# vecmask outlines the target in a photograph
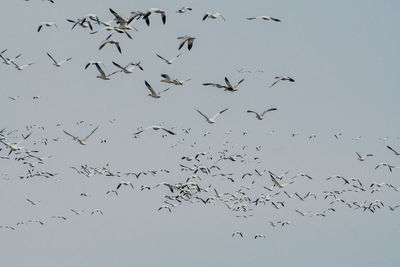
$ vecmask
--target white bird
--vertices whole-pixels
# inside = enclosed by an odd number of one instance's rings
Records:
[[[107,40],[103,41],[99,48],[100,51],[105,45],[110,44],[114,44],[118,50],[120,54],[121,53],[122,55],[122,52],[119,42],[114,40]]]
[[[271,111],[274,111],[278,109],[276,108],[271,108],[269,109],[268,109],[264,111],[260,114],[256,112],[251,110],[247,110],[247,113],[253,113],[255,114],[257,119],[260,120],[262,120],[263,119],[265,114]]]
[[[274,83],[270,86],[270,87],[274,86],[277,82],[282,81],[287,81],[294,82],[296,81],[292,78],[288,76],[276,76],[275,79]]]
[[[271,20],[276,22],[280,22],[281,20],[271,17],[267,16],[258,16],[256,17],[251,17],[247,18],[247,20],[262,19],[266,21],[267,21]]]
[[[386,166],[388,168],[391,173],[393,168],[398,168],[394,166],[387,163],[380,163],[374,168],[376,169],[381,166]]]
[[[137,67],[141,70],[143,71],[143,69],[140,64],[140,62],[135,63],[131,62],[129,63],[124,67],[123,67],[115,62],[113,61],[111,62],[117,67],[121,69],[121,71],[127,74],[133,73],[133,69],[135,69]]]
[[[59,67],[64,63],[72,59],[73,58],[68,58],[64,60],[62,60],[58,62],[48,53],[47,54],[54,63],[53,65],[57,67]]]
[[[150,22],[149,17],[152,13],[157,13],[161,15],[162,21],[164,25],[166,22],[166,18],[165,11],[158,8],[150,8],[143,16],[142,18],[146,21],[147,25],[150,26]]]
[[[175,84],[173,85],[184,85],[182,84],[186,81],[190,81],[192,79],[180,80],[179,80],[175,78],[176,79],[172,79],[168,76],[170,75],[165,74],[161,74],[161,75],[164,79],[160,81],[162,82]]]
[[[180,13],[181,14],[186,12],[187,11],[192,11],[192,8],[191,7],[187,7],[185,6],[176,11],[176,13]]]
[[[222,110],[214,115],[215,116],[209,117],[208,117],[202,113],[202,112],[197,109],[195,109],[198,113],[204,117],[209,124],[211,124],[215,123],[215,120],[217,116],[218,116],[229,109],[230,108],[225,108],[227,109]]]
[[[235,231],[232,235],[233,238],[235,235],[240,235],[243,239],[243,235],[242,232],[238,231]]]
[[[54,22],[41,22],[41,23],[38,27],[37,32],[41,32],[39,31],[41,30],[43,26],[50,27],[54,26],[55,27],[58,29],[58,27],[56,23]]]
[[[175,57],[169,60],[168,60],[156,53],[157,56],[163,60],[168,64],[172,64],[181,54],[181,53],[179,54]]]
[[[73,140],[77,141],[78,142],[82,145],[86,145],[87,140],[99,127],[98,125],[90,134],[85,137],[86,138],[80,139],[79,137],[73,136],[73,135],[69,133],[64,130],[62,131],[66,134],[73,138]]]
[[[193,45],[193,43],[196,38],[194,37],[189,36],[185,35],[186,36],[177,37],[177,39],[181,40],[181,41],[178,49],[180,50],[184,45],[186,41],[188,45],[188,50],[192,50],[191,49]]]
[[[17,69],[21,71],[25,68],[29,66],[34,64],[33,62],[28,64],[22,65],[21,66],[12,61],[11,62],[16,68]]]
[[[367,158],[365,157],[372,156],[374,155],[372,154],[367,154],[362,156],[357,152],[355,152],[358,158],[357,158],[359,161],[363,161]]]
[[[90,21],[85,18],[85,17],[83,18],[78,18],[76,21],[71,19],[65,19],[69,22],[74,23],[74,24],[71,29],[72,30],[78,25],[83,28],[91,28],[89,29],[93,31],[93,27]]]
[[[2,54],[6,51],[8,50],[6,49],[4,50],[0,53],[0,57],[4,62],[2,63],[5,63],[7,65],[11,65],[13,61],[22,55],[23,54],[18,54],[18,55],[11,59],[8,58],[3,56]]]
[[[204,86],[211,86],[219,88],[224,88],[224,91],[228,91],[233,92],[238,90],[238,86],[245,80],[243,79],[241,79],[237,84],[233,86],[230,82],[227,77],[225,77],[225,81],[226,85],[223,85],[215,83],[203,83]]]
[[[110,77],[115,74],[121,71],[115,71],[107,75],[105,73],[100,66],[99,63],[91,63],[95,65],[100,74],[100,76],[97,76],[95,77],[103,80],[110,80]]]
[[[160,94],[164,92],[165,92],[171,88],[164,89],[164,90],[157,93],[154,90],[151,86],[146,80],[145,83],[145,84],[148,89],[151,93],[148,95],[154,98],[160,98],[161,96]]]
[[[135,17],[137,16],[132,16],[128,19],[125,19],[122,17],[116,12],[110,8],[110,12],[114,15],[115,19],[119,25],[118,27],[123,30],[128,30],[132,29],[131,22],[132,24],[133,19],[137,18]]]
[[[102,64],[104,67],[104,63],[103,65],[102,61],[90,61],[85,65],[85,69],[87,69],[90,65],[98,63],[96,64]]]
[[[222,14],[221,14],[218,12],[214,13],[214,14],[209,12],[205,12],[207,13],[203,16],[203,20],[204,22],[207,18],[216,19],[219,17],[220,17],[225,21],[226,21]]]

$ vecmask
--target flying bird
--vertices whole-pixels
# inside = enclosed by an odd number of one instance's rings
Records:
[[[202,113],[202,112],[197,109],[195,109],[198,113],[204,117],[209,124],[211,124],[215,123],[215,120],[217,116],[218,116],[229,109],[230,108],[225,108],[227,109],[224,109],[217,113],[213,116],[212,117],[208,117]]]
[[[398,155],[396,156],[400,155],[400,153],[395,150],[389,146],[387,145],[386,147],[390,150],[396,155]]]
[[[38,27],[37,32],[40,32],[43,26],[50,27],[54,26],[55,27],[58,29],[58,27],[56,23],[54,22],[41,22],[41,23]]]
[[[103,80],[110,80],[110,77],[115,74],[121,71],[117,70],[119,71],[115,71],[107,75],[105,73],[100,66],[100,64],[98,63],[90,63],[95,65],[100,74],[100,76],[97,76],[95,77]]]
[[[149,17],[152,13],[156,13],[161,15],[161,18],[164,25],[166,22],[166,18],[165,11],[158,8],[151,8],[143,15],[142,20],[143,18],[146,22],[148,26],[150,26],[150,22]]]
[[[193,45],[193,43],[196,38],[190,36],[184,35],[186,36],[177,37],[177,39],[181,40],[180,44],[178,49],[180,50],[184,45],[187,41],[188,46],[188,50],[192,50],[191,49]]]
[[[272,20],[270,21],[280,22],[281,20],[271,17],[267,16],[258,16],[256,17],[251,17],[247,18],[247,20],[262,19],[266,21]]]
[[[180,80],[176,79],[172,79],[168,76],[170,75],[165,74],[161,74],[161,75],[164,79],[160,81],[162,82],[175,84],[173,85],[184,85],[182,84],[186,81],[190,81],[192,79]]]
[[[355,152],[358,158],[356,158],[360,161],[363,161],[367,158],[365,157],[372,156],[374,155],[372,154],[361,155],[357,152]]]
[[[191,7],[187,7],[185,6],[176,11],[176,13],[180,13],[181,14],[186,12],[187,11],[192,11],[192,8]]]
[[[143,69],[140,64],[140,62],[135,63],[131,62],[129,63],[124,67],[123,67],[115,62],[113,61],[111,62],[117,67],[121,69],[121,72],[123,72],[127,74],[133,73],[133,69],[135,69],[137,67],[141,70],[143,71]]]
[[[19,65],[12,61],[11,62],[16,68],[17,69],[21,71],[25,68],[29,66],[34,64],[33,62],[28,64],[23,65]]]
[[[241,79],[237,84],[233,86],[230,82],[227,77],[225,77],[225,81],[226,85],[223,85],[215,83],[203,83],[204,86],[211,86],[219,88],[224,88],[224,91],[228,91],[233,92],[238,90],[238,86],[245,80],[243,79]]]
[[[105,45],[110,44],[114,44],[119,52],[120,53],[122,54],[122,49],[121,51],[120,43],[118,41],[112,40],[107,40],[103,41],[99,48],[100,51]]]
[[[80,139],[79,137],[73,136],[73,135],[69,133],[64,130],[63,131],[63,132],[71,137],[76,141],[82,145],[86,145],[87,140],[99,127],[98,125],[90,134],[85,137],[86,138]]]
[[[268,109],[264,111],[260,114],[256,112],[251,110],[247,110],[247,113],[253,113],[255,114],[257,119],[260,120],[262,120],[263,119],[265,114],[271,111],[275,111],[278,109],[276,108],[271,108],[269,109]]]
[[[164,90],[157,93],[155,91],[147,81],[145,81],[145,84],[148,89],[150,92],[149,96],[153,97],[154,98],[160,98],[161,96],[160,94],[164,92],[165,92],[171,88],[164,89]]]
[[[169,60],[168,60],[156,53],[157,56],[163,60],[168,64],[172,64],[181,54],[181,53],[176,56],[173,58]]]
[[[221,17],[225,22],[226,20],[223,16],[223,15],[218,12],[214,13],[214,14],[209,12],[205,12],[207,13],[203,16],[203,20],[204,22],[207,18],[214,19],[218,19],[216,18]]]
[[[276,76],[275,79],[274,83],[269,87],[272,87],[273,86],[280,81],[287,81],[294,82],[296,81],[292,78],[288,76]]]
[[[48,53],[47,54],[49,57],[54,63],[53,65],[57,67],[59,67],[64,63],[72,59],[73,58],[69,58],[58,62]]]

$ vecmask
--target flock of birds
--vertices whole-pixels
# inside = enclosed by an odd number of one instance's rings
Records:
[[[394,192],[399,193],[400,189],[391,183],[346,176],[339,174],[323,178],[300,172],[289,176],[289,170],[281,174],[260,167],[264,151],[261,145],[253,149],[245,145],[239,145],[233,140],[217,145],[209,145],[207,150],[196,151],[192,154],[177,156],[179,162],[175,167],[146,170],[113,170],[110,163],[100,167],[83,164],[79,166],[69,166],[76,174],[93,179],[101,176],[114,178],[115,187],[103,189],[106,197],[117,197],[130,191],[137,192],[155,192],[163,197],[162,205],[156,210],[173,214],[174,209],[184,205],[218,205],[225,208],[236,217],[245,219],[255,216],[257,210],[276,210],[291,209],[296,216],[307,217],[328,217],[333,213],[344,208],[373,213],[383,210],[395,211],[400,205],[388,204],[378,199],[370,199],[378,192]],[[60,129],[61,136],[32,140],[32,135],[45,130],[44,126],[29,125],[23,130],[0,129],[0,144],[1,161],[15,162],[26,172],[17,178],[23,180],[41,177],[58,181],[60,174],[55,171],[44,169],[50,156],[42,156],[39,148],[69,138],[81,145],[88,145],[93,136],[100,135],[101,127],[81,121],[77,125],[91,125],[86,136],[80,137],[68,129]],[[162,24],[167,24],[167,12],[158,8],[151,8],[145,11],[132,11],[128,16],[109,8],[111,19],[107,21],[99,18],[96,14],[89,14],[76,19],[66,19],[72,25],[72,29],[79,27],[90,30],[90,34],[108,32],[107,36],[98,47],[99,51],[108,46],[113,46],[119,54],[123,51],[120,42],[113,37],[120,36],[132,39],[132,31],[138,31],[133,25],[143,22],[150,26],[150,17],[160,15]],[[140,62],[130,62],[124,65],[113,61],[116,70],[107,74],[102,61],[89,61],[83,68],[95,67],[99,74],[97,78],[108,81],[117,73],[131,74],[135,71],[145,71]],[[133,134],[134,140],[147,130],[163,131],[162,138],[172,137],[176,138],[192,134],[191,128],[178,129],[174,127],[167,128],[162,124],[140,127]],[[201,85],[221,88],[230,93],[237,92],[244,79],[234,82],[225,77],[223,83],[206,82]],[[7,48],[0,53],[3,64],[10,65],[21,71],[35,63],[17,63],[21,55],[7,56]],[[188,35],[178,36],[178,51],[186,45],[189,52],[193,48],[196,38]],[[181,80],[162,72],[160,82],[178,86],[184,85],[192,79]],[[0,225],[3,229],[15,230],[22,225],[33,223],[45,225],[45,220],[30,219],[12,224]],[[146,79],[143,86],[148,89],[150,97],[158,99],[171,88],[157,90]],[[216,118],[230,109],[226,107],[211,116],[195,108],[196,112],[205,119],[208,124],[216,123]],[[296,185],[309,188],[322,180],[331,190],[301,192]],[[107,213],[98,207],[88,211],[70,208],[69,212],[77,216],[87,213],[94,215],[103,215]],[[282,218],[265,222],[272,228],[290,226],[294,221]],[[263,120],[266,115],[279,109],[273,107],[260,111],[247,110],[247,113],[254,115],[256,119]],[[55,22],[41,22],[36,30],[41,34],[50,27],[59,28]],[[47,55],[55,67],[61,67],[73,58],[58,60],[48,52]],[[270,87],[280,82],[295,82],[294,78],[284,75],[276,76]],[[301,210],[297,207],[298,203],[311,203],[322,208],[318,210]],[[181,52],[169,60],[155,52],[156,57],[166,64],[173,64],[182,54]],[[206,12],[201,20],[225,18],[221,13]],[[382,161],[374,168],[386,167],[389,174],[399,167]],[[363,155],[355,151],[355,160],[362,162],[374,157],[371,153]],[[248,17],[249,21],[257,19],[273,22],[281,22],[277,18],[266,16]],[[400,149],[387,145],[388,152],[395,156],[400,156]],[[50,215],[49,219],[66,221],[69,215]],[[233,238],[242,238],[248,235],[239,229],[232,233]],[[175,11],[180,14],[194,11],[191,7],[183,7]],[[185,137],[176,141],[170,148],[174,148],[185,144]],[[255,239],[266,238],[267,233],[255,233],[250,236]],[[25,198],[32,207],[40,205],[41,201]],[[203,134],[205,144],[211,143],[208,131]],[[91,197],[91,192],[81,192],[80,197]],[[190,146],[194,151],[200,145],[195,141]],[[336,140],[342,139],[342,133],[333,135]],[[305,138],[312,139],[318,137],[313,133]],[[172,176],[180,176],[179,181],[173,182]],[[5,180],[12,179],[6,174],[1,174]],[[107,139],[101,136],[100,143],[106,143]],[[290,138],[295,138],[300,133],[292,133]],[[214,180],[219,178],[218,185],[214,186]],[[229,171],[233,169],[240,170],[240,173]],[[144,175],[155,179],[147,179],[143,180]],[[226,135],[233,134],[229,130]],[[246,137],[247,132],[241,134]]]

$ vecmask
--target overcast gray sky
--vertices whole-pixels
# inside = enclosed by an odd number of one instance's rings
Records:
[[[5,128],[4,143],[15,143],[31,131],[31,136],[22,142],[20,154],[13,152],[8,159],[9,147],[0,143],[0,226],[0,266],[266,266],[400,266],[396,244],[400,237],[400,209],[389,209],[399,204],[399,168],[376,167],[381,161],[400,167],[400,157],[385,146],[400,152],[398,89],[400,42],[398,12],[400,5],[398,1],[228,1],[77,1],[2,1],[0,53],[9,58],[22,54],[15,62],[20,65],[35,62],[20,72],[13,65],[0,64],[1,82],[0,99],[1,129]],[[113,19],[110,8],[127,18],[131,11],[145,11],[153,7],[165,9],[167,20],[164,26],[158,13],[150,16],[150,27],[141,19],[132,23],[138,31],[131,30],[132,40],[119,33],[111,38],[120,42],[122,55],[112,45],[97,49],[108,34],[105,30],[95,34],[66,21],[94,12],[103,22]],[[185,183],[192,172],[183,170],[178,164],[211,166],[217,164],[222,170],[213,169],[209,175],[198,170],[199,178],[190,180],[209,192],[195,193],[202,198],[216,198],[205,205],[195,196],[188,201],[168,201],[176,206],[158,211],[168,196],[174,195],[160,182]],[[106,74],[118,70],[111,61],[121,65],[140,61],[145,71],[135,69],[132,74],[116,73],[108,82],[97,78],[98,72],[94,66],[84,69],[89,60],[101,60]],[[157,175],[134,176],[97,174],[88,178],[73,169],[85,165],[122,173],[157,170]],[[233,83],[245,78],[236,92],[228,92],[202,83],[224,83],[225,76]],[[259,177],[254,171],[268,170],[278,175],[288,171],[280,183],[293,183],[282,188],[274,187],[268,172]],[[160,123],[177,134],[161,137],[166,132],[147,130],[134,139],[138,127],[146,127]],[[48,158],[32,167],[22,162],[38,162],[33,158],[17,161],[17,157],[26,155],[25,150],[39,150],[35,155]],[[181,80],[190,79],[183,86],[161,83],[161,72]],[[145,79],[158,91],[172,87],[158,99],[149,98]],[[178,36],[195,36],[193,48],[188,51],[186,46],[180,50]],[[98,129],[83,147],[62,131],[84,138],[98,125]],[[216,118],[216,124],[208,124],[195,108],[210,116],[226,108],[230,109]],[[261,122],[246,110],[262,111],[273,107],[279,110],[267,113]],[[50,177],[19,178],[28,174],[29,170],[55,173]],[[226,20],[201,20],[206,12],[220,12]],[[121,181],[132,182],[133,188],[121,186],[117,196],[106,191],[116,188]],[[193,156],[202,151],[209,152],[198,161],[181,160],[183,156]],[[46,52],[58,60],[73,57],[59,68],[55,67]],[[275,76],[291,76],[296,82],[280,81],[270,89]],[[245,19],[262,15],[278,18],[281,22]],[[45,27],[37,33],[40,22],[53,21],[59,28]],[[155,53],[169,59],[182,53],[171,65],[165,64]],[[347,191],[336,195],[346,203],[325,195],[332,190]],[[264,204],[255,205],[254,201],[262,195],[273,198]],[[316,194],[302,201],[296,196],[288,197],[284,192],[304,196],[309,192]],[[194,9],[183,14],[175,13],[184,5]],[[355,152],[373,155],[360,162]],[[289,225],[272,227],[270,222],[289,221]],[[248,211],[233,211],[244,203]],[[219,158],[236,154],[235,161]],[[339,178],[325,179],[337,175],[343,176],[350,184]],[[313,180],[301,176],[292,178],[300,173],[308,174]],[[217,198],[214,190],[227,195]],[[239,230],[244,237],[231,236]],[[363,211],[370,203],[375,209]],[[90,214],[98,208],[104,213]],[[40,203],[31,205],[26,198]],[[147,184],[152,190],[140,190]],[[77,216],[70,210],[83,211]],[[28,220],[41,220],[42,225]],[[262,233],[266,238],[253,238]],[[245,172],[253,174],[242,179]]]

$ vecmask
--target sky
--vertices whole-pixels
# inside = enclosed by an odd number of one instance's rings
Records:
[[[6,10],[0,18],[1,39],[0,52],[7,49],[2,55],[10,58],[22,53],[14,62],[21,64],[35,63],[19,72],[13,65],[0,64],[1,85],[0,98],[2,141],[9,144],[21,141],[22,150],[10,153],[6,144],[0,142],[0,234],[1,266],[248,266],[399,266],[400,258],[396,251],[400,230],[400,208],[390,209],[399,204],[399,168],[376,167],[380,162],[400,167],[400,157],[386,146],[400,152],[398,89],[397,85],[400,39],[398,32],[398,1],[226,1],[63,1],[5,1]],[[150,27],[141,19],[133,21],[132,40],[123,34],[114,34],[111,38],[120,42],[122,53],[112,46],[99,47],[108,34],[104,31],[95,33],[68,22],[94,12],[102,22],[114,19],[109,7],[125,18],[133,11],[146,11],[151,8],[165,9],[167,21],[163,26],[159,13],[150,15]],[[106,74],[118,70],[111,61],[122,65],[140,61],[144,71],[135,68],[131,74],[117,73],[107,81],[96,78],[99,73],[94,66],[83,68],[91,60],[101,60]],[[193,197],[179,201],[165,199],[180,192],[176,188],[173,193],[162,182],[175,185],[187,183],[188,177],[204,191],[198,192],[192,187]],[[234,93],[202,83],[223,83],[226,76],[233,84],[245,79]],[[185,34],[196,38],[190,52],[185,45],[180,51],[178,37]],[[148,96],[145,79],[158,91],[171,87],[158,100]],[[162,72],[180,80],[191,79],[180,86],[160,82]],[[208,124],[195,108],[210,116],[226,108],[213,124]],[[181,166],[216,166],[208,173],[186,170]],[[259,120],[246,110],[261,112],[269,108],[278,108]],[[88,177],[81,173],[82,165],[104,171]],[[83,138],[99,126],[83,146],[64,132]],[[274,185],[268,171],[278,175],[288,172],[279,182],[283,188]],[[201,20],[206,12],[221,12],[223,18]],[[291,76],[296,82],[280,81],[271,88],[275,76]],[[263,15],[278,18],[280,22],[245,19]],[[55,67],[46,52],[58,60],[73,58],[59,67]],[[169,59],[181,54],[171,65],[165,64],[155,53]],[[139,178],[124,173],[157,170]],[[54,175],[26,177],[29,172],[46,171]],[[146,127],[160,124],[176,135]],[[36,30],[40,24],[49,21],[59,26]],[[183,14],[175,13],[182,5],[194,9]],[[25,158],[27,150],[37,150],[30,153],[45,159]],[[256,206],[254,201],[263,196],[270,199]],[[361,162],[356,154],[374,154]],[[193,157],[200,152],[208,152],[190,161],[181,157]],[[121,181],[131,182],[133,187],[123,185],[117,190]],[[344,190],[335,197],[326,192]],[[295,193],[304,197],[308,192],[312,194],[302,201]],[[271,227],[279,221],[290,223]],[[239,230],[244,237],[231,235]],[[374,208],[364,210],[372,202]],[[95,30],[103,28],[93,23]],[[205,204],[200,199],[212,199]],[[257,233],[266,236],[255,239]],[[312,179],[297,174],[308,174]],[[135,136],[140,129],[147,129]]]

